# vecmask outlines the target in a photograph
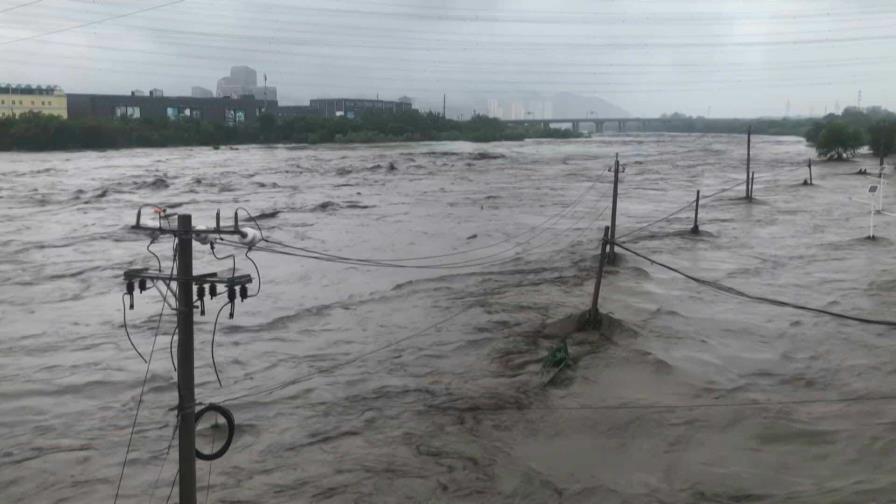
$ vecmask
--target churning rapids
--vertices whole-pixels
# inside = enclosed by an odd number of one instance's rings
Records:
[[[869,206],[865,191],[874,178],[854,174],[861,167],[878,172],[870,157],[847,163],[816,163],[814,186],[802,186],[810,150],[800,138],[753,137],[756,201],[746,204],[742,185],[700,204],[700,236],[689,235],[693,208],[631,235],[625,235],[687,204],[699,188],[706,195],[742,181],[746,155],[743,135],[644,135],[495,144],[437,143],[309,147],[274,146],[0,154],[2,321],[0,344],[0,502],[112,502],[145,367],[126,341],[122,319],[123,269],[155,265],[144,236],[128,229],[141,203],[192,213],[194,224],[212,225],[218,207],[226,225],[238,205],[265,216],[258,222],[269,239],[354,257],[399,258],[473,251],[406,264],[453,264],[443,269],[397,269],[323,262],[255,251],[263,282],[259,296],[237,304],[235,318],[219,322],[214,354],[224,387],[219,389],[209,358],[212,323],[222,300],[208,301],[208,315],[196,318],[196,396],[202,403],[226,401],[238,424],[235,441],[222,460],[197,463],[200,499],[209,491],[209,502],[805,502],[884,502],[896,495],[896,400],[790,404],[786,401],[884,395],[896,387],[895,330],[747,301],[710,290],[626,253],[604,278],[600,308],[611,316],[603,332],[568,335],[573,363],[546,386],[541,361],[564,333],[553,322],[589,306],[601,231],[609,219],[613,153],[623,162],[617,235],[639,251],[692,273],[754,293],[871,318],[891,319],[896,295],[896,217],[876,216],[877,241],[866,240]],[[166,310],[122,487],[122,502],[164,502],[176,470],[176,444],[166,459],[178,399],[168,347],[175,316]],[[127,322],[139,350],[148,354],[162,300],[152,291],[138,295]],[[195,269],[222,270],[206,248],[194,243]],[[170,266],[172,243],[161,240],[152,248]],[[709,407],[705,404],[771,402],[763,406]],[[208,443],[212,426],[198,426],[198,443]],[[665,409],[614,408],[620,405],[679,405]],[[237,249],[238,269],[255,274]]]

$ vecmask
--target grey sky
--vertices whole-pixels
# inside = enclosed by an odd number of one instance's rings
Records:
[[[440,104],[443,91],[452,97],[501,98],[512,94],[569,92],[606,99],[637,115],[654,115],[672,111],[715,116],[783,115],[789,99],[792,114],[824,113],[825,109],[855,104],[861,88],[863,105],[880,104],[896,110],[896,91],[888,91],[896,79],[896,4],[891,0],[748,0],[632,0],[628,1],[496,0],[423,1],[407,0],[272,0],[266,1],[188,0],[129,15],[173,0],[0,0],[0,82],[58,84],[70,92],[125,93],[132,89],[163,88],[167,94],[188,94],[192,84],[214,89],[217,78],[226,75],[231,65],[247,64],[268,75],[270,85],[277,85],[281,103],[300,103],[317,96],[357,95],[393,98],[407,94],[423,104]],[[121,15],[114,19],[73,29],[67,28]]]

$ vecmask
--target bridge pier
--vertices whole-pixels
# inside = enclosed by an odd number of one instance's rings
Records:
[[[580,123],[577,121],[573,121],[572,124],[572,131],[577,132],[577,134],[580,130]]]

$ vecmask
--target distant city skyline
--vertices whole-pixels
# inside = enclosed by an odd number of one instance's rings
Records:
[[[524,94],[551,95],[565,93],[606,100],[634,115],[651,116],[672,112],[721,117],[782,115],[788,97],[792,116],[838,109],[837,102],[853,105],[861,88],[863,104],[895,108],[896,94],[889,89],[896,76],[891,60],[896,41],[896,10],[889,0],[862,0],[846,3],[833,0],[732,1],[684,0],[629,2],[590,2],[582,0],[521,0],[512,4],[498,0],[458,0],[449,4],[351,0],[304,0],[298,3],[268,0],[250,4],[233,0],[193,0],[158,4],[147,0],[96,3],[79,0],[0,1],[1,80],[12,82],[53,82],[72,92],[114,93],[132,89],[164,88],[168,94],[190,95],[192,86],[212,87],[231,65],[247,65],[266,75],[282,103],[301,103],[316,97],[356,96],[365,98],[411,96],[424,107],[440,110],[443,93],[467,114],[474,106],[484,111],[488,99]]]

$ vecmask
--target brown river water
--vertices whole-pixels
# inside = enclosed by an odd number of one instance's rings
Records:
[[[46,153],[0,153],[0,280],[0,502],[112,502],[146,368],[125,337],[122,316],[123,269],[157,265],[145,249],[148,237],[128,229],[140,204],[156,204],[193,215],[194,224],[212,225],[219,207],[226,225],[237,206],[265,216],[258,221],[268,239],[345,256],[391,259],[439,255],[401,264],[439,267],[395,268],[330,262],[252,251],[261,272],[261,294],[237,305],[234,320],[220,317],[214,355],[223,386],[216,381],[210,354],[211,329],[222,298],[207,301],[208,315],[196,318],[196,397],[201,402],[223,402],[237,418],[236,439],[223,459],[196,463],[200,501],[217,502],[454,502],[563,503],[896,502],[896,400],[826,400],[889,395],[896,385],[896,330],[750,301],[706,288],[623,251],[604,277],[600,306],[607,316],[603,331],[571,334],[552,323],[589,306],[602,229],[608,222],[614,152],[622,162],[617,236],[637,251],[691,273],[756,294],[870,318],[895,320],[896,228],[887,187],[874,241],[868,240],[870,176],[854,174],[862,166],[877,174],[877,161],[865,156],[848,163],[815,162],[813,186],[802,186],[811,149],[800,138],[754,136],[755,201],[745,203],[742,185],[700,203],[700,236],[690,235],[693,207],[644,229],[638,229],[686,205],[700,188],[705,196],[743,180],[747,139],[737,135],[635,134],[566,141],[389,144],[357,146],[258,146]],[[165,309],[118,501],[164,503],[177,467],[176,441],[168,454],[178,396],[168,347],[176,317]],[[138,296],[126,319],[137,348],[149,354],[162,301],[152,290]],[[543,356],[566,335],[573,363],[550,381],[541,368]],[[195,269],[213,271],[228,265],[194,242]],[[210,444],[220,430],[203,421],[197,428],[198,444]],[[218,253],[235,252],[239,271],[255,274],[243,251],[220,245]],[[152,248],[170,266],[171,242],[161,238]]]

